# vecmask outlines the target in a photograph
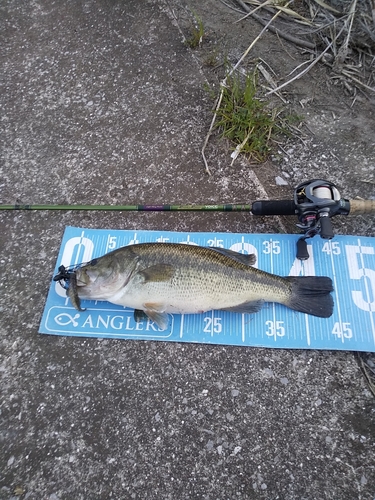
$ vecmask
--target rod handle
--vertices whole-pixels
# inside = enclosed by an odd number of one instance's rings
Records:
[[[374,214],[375,214],[375,200],[350,200],[350,208],[349,215]]]
[[[296,215],[296,208],[295,204],[293,200],[263,200],[253,202],[251,212],[255,215]]]

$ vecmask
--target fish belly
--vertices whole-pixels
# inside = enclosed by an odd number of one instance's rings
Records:
[[[148,309],[163,312],[181,314],[192,314],[199,313],[214,309],[231,309],[248,302],[257,301],[265,298],[256,287],[252,287],[251,281],[241,279],[233,280],[210,276],[200,280],[177,279],[166,282],[130,283],[108,300],[113,303],[127,307],[144,310]]]

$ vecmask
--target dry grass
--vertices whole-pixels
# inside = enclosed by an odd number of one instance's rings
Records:
[[[303,76],[316,62],[321,61],[332,69],[332,81],[342,83],[344,87],[354,95],[359,90],[365,93],[375,93],[375,0],[296,0],[288,4],[281,0],[268,0],[264,1],[254,0],[232,0],[246,15],[239,17],[239,21],[251,16],[263,25],[268,22],[270,17],[277,11],[281,14],[276,22],[269,28],[278,36],[310,51],[314,54],[313,64],[301,74],[288,81],[283,83],[281,89],[296,79]]]

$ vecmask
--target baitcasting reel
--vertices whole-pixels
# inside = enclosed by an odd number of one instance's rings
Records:
[[[288,200],[260,201],[253,204],[252,211],[254,215],[297,215],[299,222],[297,226],[302,230],[304,234],[299,240],[297,244],[297,258],[304,260],[309,257],[307,249],[306,239],[314,236],[318,234],[325,239],[332,239],[334,235],[331,218],[336,215],[348,215],[350,211],[350,204],[349,200],[342,199],[339,192],[334,184],[328,181],[318,179],[314,179],[303,183],[297,186],[294,192],[294,201]]]
[[[308,258],[307,245],[305,240],[318,234],[324,239],[332,239],[334,235],[331,218],[336,215],[348,215],[350,208],[350,204],[348,200],[342,199],[339,192],[334,184],[328,181],[318,180],[313,180],[301,184],[295,189],[294,196],[294,201],[299,221],[298,227],[304,232],[304,236],[300,239],[297,245],[297,258],[303,260]]]

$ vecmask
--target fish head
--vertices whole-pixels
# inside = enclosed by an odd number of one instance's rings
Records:
[[[121,259],[121,263],[116,254],[114,252],[95,259],[75,270],[76,278],[76,283],[78,296],[83,299],[98,300],[105,300],[109,298],[119,291],[129,280],[134,268],[134,259]]]

